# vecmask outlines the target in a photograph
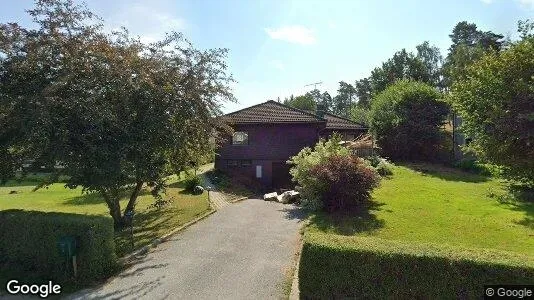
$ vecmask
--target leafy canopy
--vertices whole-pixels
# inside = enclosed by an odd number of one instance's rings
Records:
[[[131,196],[126,210],[131,210],[142,187],[148,185],[155,196],[164,188],[164,176],[181,171],[213,148],[209,141],[213,129],[221,126],[214,117],[220,114],[221,103],[234,99],[229,87],[232,78],[227,72],[225,49],[196,50],[180,33],[170,33],[160,42],[146,44],[133,37],[124,29],[110,34],[104,31],[101,20],[83,6],[76,5],[70,0],[37,0],[34,9],[28,11],[36,25],[27,29],[15,23],[0,24],[0,179],[7,180],[26,162],[51,166],[59,163],[63,168],[56,172],[68,175],[67,187],[81,186],[85,191],[101,193],[118,227],[122,223],[119,199],[126,190]]]
[[[373,133],[384,155],[393,159],[433,159],[443,139],[443,134],[440,127],[445,121],[448,111],[448,105],[440,99],[441,95],[437,90],[429,85],[420,82],[401,80],[390,86],[383,92],[377,95],[372,102],[370,116],[370,129]]]
[[[504,166],[508,175],[522,179],[534,186],[534,39],[525,34],[525,39],[513,45],[500,53],[494,52],[488,53],[470,67],[466,69],[464,78],[453,83],[450,95],[450,99],[454,108],[462,117],[461,131],[473,139],[468,148],[476,153],[479,157],[492,163]]]

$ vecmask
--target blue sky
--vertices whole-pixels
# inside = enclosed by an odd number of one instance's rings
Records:
[[[174,30],[183,32],[187,38],[200,48],[224,47],[230,49],[228,65],[237,82],[233,87],[239,103],[225,105],[224,111],[228,112],[272,99],[301,94],[310,89],[306,84],[321,81],[319,89],[329,91],[333,96],[341,79],[351,83],[370,74],[371,70],[403,47],[412,51],[417,44],[427,40],[441,48],[444,56],[450,43],[448,36],[456,23],[464,20],[475,23],[483,30],[489,30],[514,37],[518,20],[527,18],[534,19],[534,0],[475,0],[429,1],[317,0],[287,1],[265,0],[189,0],[119,1],[88,0],[86,5],[104,19],[107,28],[125,27],[145,41],[153,41],[162,37],[166,31]],[[24,10],[32,6],[32,2],[0,0],[0,22],[15,21],[28,26],[31,22]]]

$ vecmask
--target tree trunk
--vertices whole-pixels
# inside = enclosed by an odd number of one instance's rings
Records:
[[[132,211],[135,209],[136,200],[138,196],[143,185],[143,183],[142,181],[138,181],[136,184],[135,189],[133,190],[127,205],[125,209],[125,212]]]
[[[119,198],[117,197],[112,197],[106,193],[105,192],[101,192],[109,209],[110,214],[112,217],[114,222],[114,226],[115,230],[119,230],[123,228],[124,228],[125,224],[124,219],[121,213]]]
[[[129,223],[131,220],[128,219],[122,214],[120,206],[120,197],[118,193],[109,192],[102,191],[101,194],[102,194],[109,209],[110,214],[114,220],[114,224],[115,230],[119,231],[130,224]],[[131,194],[127,205],[124,211],[125,213],[129,211],[134,211],[137,198],[140,192],[143,185],[143,181],[138,181],[134,189]]]

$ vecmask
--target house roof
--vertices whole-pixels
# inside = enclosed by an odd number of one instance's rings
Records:
[[[364,125],[345,118],[328,113],[324,113],[324,117],[299,109],[271,100],[227,114],[223,116],[223,120],[236,124],[247,124],[270,123],[326,123],[326,129],[352,130],[355,129],[364,129],[368,128]]]
[[[326,120],[314,114],[276,102],[276,101],[271,100],[266,102],[230,113],[223,116],[224,119],[233,123],[295,123],[326,122]]]
[[[326,128],[329,129],[346,129],[350,130],[355,129],[365,129],[368,127],[364,125],[345,118],[334,115],[329,113],[324,113],[324,117],[327,121]]]

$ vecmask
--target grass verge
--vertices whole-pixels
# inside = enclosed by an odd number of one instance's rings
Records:
[[[373,202],[359,213],[330,215],[319,213],[312,215],[304,237],[305,242],[299,276],[302,297],[346,297],[366,295],[372,299],[392,296],[424,298],[437,296],[444,297],[482,297],[482,284],[534,282],[534,226],[534,203],[514,200],[501,201],[494,195],[504,193],[504,184],[495,179],[440,166],[425,164],[410,164],[395,167],[393,176],[383,180],[380,187],[373,192]]]

